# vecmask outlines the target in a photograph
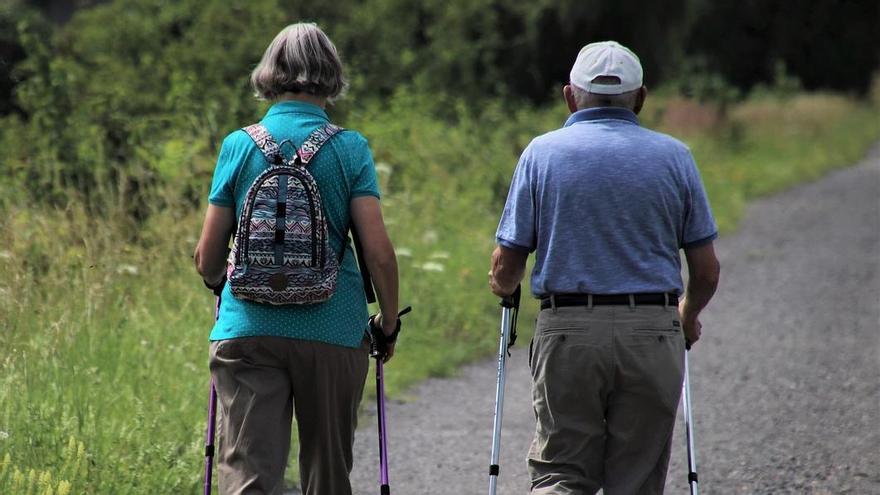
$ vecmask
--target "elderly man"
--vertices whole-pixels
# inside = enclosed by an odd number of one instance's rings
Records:
[[[674,423],[682,385],[684,348],[695,343],[702,333],[699,315],[716,290],[720,268],[712,246],[718,232],[694,161],[687,147],[671,137],[642,128],[637,117],[646,99],[640,62],[636,54],[614,41],[587,44],[579,53],[562,94],[572,114],[562,128],[533,139],[519,160],[496,236],[498,245],[492,257],[491,290],[500,297],[511,293],[522,279],[529,252],[536,254],[530,289],[542,302],[530,353],[533,404],[537,420],[535,436],[528,455],[532,494],[593,494],[602,488],[606,495],[663,493]],[[685,292],[681,278],[680,249],[688,261],[689,281]]]

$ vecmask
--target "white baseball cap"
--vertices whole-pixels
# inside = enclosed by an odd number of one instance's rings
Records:
[[[610,95],[621,94],[640,88],[643,84],[643,71],[638,57],[630,50],[624,46],[614,41],[603,41],[589,44],[583,47],[580,51],[570,73],[570,83],[590,93]],[[618,78],[620,82],[615,84],[604,83],[600,84],[592,82],[599,76],[610,76]]]

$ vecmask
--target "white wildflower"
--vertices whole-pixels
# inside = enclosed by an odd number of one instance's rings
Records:
[[[392,168],[388,163],[384,162],[379,162],[375,164],[375,168],[377,172],[381,173],[388,174],[390,175],[392,171]]]
[[[138,267],[132,265],[126,264],[122,264],[117,267],[116,272],[117,274],[132,275],[137,275],[139,271]]]
[[[444,267],[441,263],[433,262],[429,261],[422,264],[417,267],[425,271],[440,272],[444,272]]]
[[[422,239],[424,242],[429,244],[434,243],[438,240],[438,235],[436,231],[432,230],[428,230],[423,233]]]
[[[5,431],[0,431],[0,440],[5,440],[9,438],[9,433]]]
[[[443,259],[443,260],[447,259],[451,256],[448,252],[442,251],[438,251],[430,254],[429,257],[431,259]]]
[[[401,257],[411,257],[412,255],[412,251],[410,248],[404,247],[399,247],[397,248],[396,249],[396,254]]]

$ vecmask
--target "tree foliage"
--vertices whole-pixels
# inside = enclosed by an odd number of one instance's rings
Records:
[[[870,87],[872,76],[880,64],[880,3],[875,0],[814,0],[806,3],[781,0],[697,0],[694,7],[694,21],[686,40],[685,48],[687,53],[700,56],[709,62],[710,68],[723,76],[727,81],[744,90],[761,83],[769,83],[778,77],[780,62],[787,73],[799,79],[806,89],[827,89],[865,94]]]
[[[756,84],[774,83],[783,74],[791,87],[828,88],[864,92],[878,63],[878,3],[867,0],[817,0],[807,9],[783,0],[735,2],[728,0],[673,0],[668,2],[583,0],[517,2],[513,0],[342,0],[335,2],[264,0],[113,0],[82,8],[63,26],[52,25],[34,9],[54,2],[10,0],[0,11],[0,116],[4,174],[9,184],[32,183],[47,197],[63,203],[68,185],[86,195],[109,184],[131,204],[133,216],[152,184],[171,183],[178,194],[193,201],[201,197],[201,179],[210,172],[217,145],[225,133],[259,116],[264,105],[251,97],[247,76],[274,35],[290,21],[317,21],[338,45],[352,80],[350,95],[333,109],[340,121],[356,106],[388,104],[389,99],[410,91],[429,96],[420,110],[444,119],[460,118],[461,108],[476,114],[500,96],[511,106],[548,101],[566,80],[572,61],[584,42],[614,38],[632,47],[641,57],[649,86],[677,80],[678,86],[725,105]],[[193,173],[200,181],[186,180]]]

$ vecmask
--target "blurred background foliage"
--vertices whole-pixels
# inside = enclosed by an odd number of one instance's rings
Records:
[[[400,259],[403,301],[415,307],[387,376],[389,392],[402,397],[406,386],[425,377],[452,374],[460,363],[492,353],[496,345],[497,303],[484,286],[496,223],[518,155],[535,135],[557,128],[568,115],[558,95],[579,48],[590,40],[617,39],[640,54],[651,94],[640,117],[644,124],[682,138],[694,151],[723,233],[732,231],[747,201],[857,161],[880,136],[880,83],[875,76],[880,59],[880,2],[869,0],[815,0],[808,3],[777,0],[618,0],[424,0],[339,0],[335,2],[180,0],[0,0],[0,289],[0,493],[54,495],[85,493],[195,493],[199,480],[208,377],[206,363],[212,301],[192,269],[190,257],[199,229],[219,144],[228,132],[259,119],[269,104],[254,99],[247,78],[270,40],[289,22],[317,21],[337,44],[349,73],[351,92],[328,110],[334,122],[361,131],[371,142],[382,187],[384,212]]]
[[[343,122],[353,109],[406,92],[431,96],[421,110],[444,120],[456,119],[461,103],[473,115],[499,97],[513,106],[546,104],[556,99],[574,57],[586,40],[616,38],[641,55],[649,87],[675,87],[679,93],[728,105],[757,87],[785,83],[793,89],[834,90],[864,97],[880,60],[880,3],[869,0],[818,0],[805,6],[783,0],[743,1],[678,0],[655,2],[464,0],[378,0],[326,2],[150,0],[98,2],[6,0],[0,12],[0,111],[7,148],[3,158],[8,177],[41,185],[41,199],[57,185],[93,193],[109,182],[125,188],[133,216],[144,215],[138,200],[153,183],[173,181],[195,203],[203,197],[201,184],[179,183],[181,169],[172,163],[191,162],[197,171],[208,173],[217,144],[224,134],[259,115],[264,105],[248,97],[247,75],[275,33],[293,19],[315,20],[325,28],[337,44],[349,68],[351,95],[334,109],[334,118]]]

